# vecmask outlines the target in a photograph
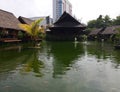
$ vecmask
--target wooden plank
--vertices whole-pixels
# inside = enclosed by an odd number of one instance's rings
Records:
[[[21,40],[14,38],[2,38],[1,37],[0,42],[20,42]]]
[[[22,40],[3,40],[3,42],[20,42]]]

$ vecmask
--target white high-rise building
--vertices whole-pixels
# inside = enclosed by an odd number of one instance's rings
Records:
[[[67,0],[53,0],[53,20],[54,22],[58,20],[59,18],[63,13],[65,11],[71,15],[72,15],[72,4]]]

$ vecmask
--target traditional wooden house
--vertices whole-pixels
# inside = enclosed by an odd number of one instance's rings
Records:
[[[48,38],[46,39],[51,40],[74,40],[75,38],[80,39],[80,37],[84,32],[83,31],[86,27],[86,26],[82,24],[70,15],[68,13],[64,12],[62,16],[58,19],[59,20],[55,22],[53,26],[49,28],[51,31],[47,32],[47,36]]]
[[[105,29],[101,34],[104,39],[104,40],[108,40],[109,39],[114,40],[115,35],[118,33],[117,27],[118,28],[120,28],[120,26],[113,26],[109,27],[105,28]]]
[[[18,32],[21,31],[21,30],[18,25],[20,23],[16,17],[15,18],[14,14],[11,13],[3,10],[0,10],[0,42],[8,42],[21,41],[19,40],[18,39]]]
[[[101,40],[102,39],[101,32],[105,29],[103,28],[98,28],[100,29],[95,29],[90,32],[88,36],[88,39],[91,40]]]

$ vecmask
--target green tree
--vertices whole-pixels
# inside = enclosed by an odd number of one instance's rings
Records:
[[[112,21],[110,17],[107,15],[104,17],[101,15],[100,14],[98,18],[94,20],[90,20],[87,24],[88,24],[88,28],[101,28],[105,27],[110,26],[112,25]]]
[[[110,17],[107,15],[104,17],[104,25],[105,27],[110,26],[112,25],[112,21]]]
[[[99,28],[104,27],[104,20],[102,15],[99,15],[99,16],[96,21],[96,28]]]
[[[91,28],[97,27],[96,26],[96,20],[90,20],[87,24],[89,25],[86,27]]]
[[[93,28],[89,28],[88,26],[85,30],[85,34],[87,35],[93,30],[95,29]]]
[[[120,44],[120,28],[119,28],[114,29],[118,32],[117,33],[115,36],[115,40]]]
[[[102,15],[98,15],[100,16],[95,20],[90,20],[88,23],[88,28],[99,28],[104,27],[104,20]]]
[[[39,26],[40,22],[44,19],[41,19],[37,20],[33,22],[29,25],[30,24],[19,24],[19,27],[25,31],[30,37],[31,35],[31,38],[34,43],[35,46],[36,44],[36,42],[38,38],[44,38],[43,37],[43,36],[45,33],[44,28]],[[39,37],[39,36],[40,36],[41,37]]]
[[[42,68],[46,67],[45,66],[43,62],[44,61],[39,60],[38,57],[38,50],[33,50],[33,52],[29,55],[27,56],[30,58],[26,59],[26,63],[24,65],[21,69],[20,71],[21,73],[25,73],[34,72],[35,76],[38,77],[42,77],[43,75],[42,71],[41,73]]]
[[[113,25],[120,25],[120,16],[117,16],[116,19],[113,20]]]

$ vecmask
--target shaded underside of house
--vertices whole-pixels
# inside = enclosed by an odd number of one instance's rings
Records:
[[[86,27],[86,26],[77,21],[77,20],[67,13],[65,11],[62,16],[58,19],[59,20],[55,22],[53,26],[53,27],[48,28],[52,31],[47,32],[47,35],[51,36],[50,39],[48,38],[50,40],[74,40],[75,37],[79,38],[80,35],[84,33],[83,31]]]
[[[34,21],[30,19],[25,17],[19,16],[18,20],[23,24],[31,24],[33,21],[34,23]]]

